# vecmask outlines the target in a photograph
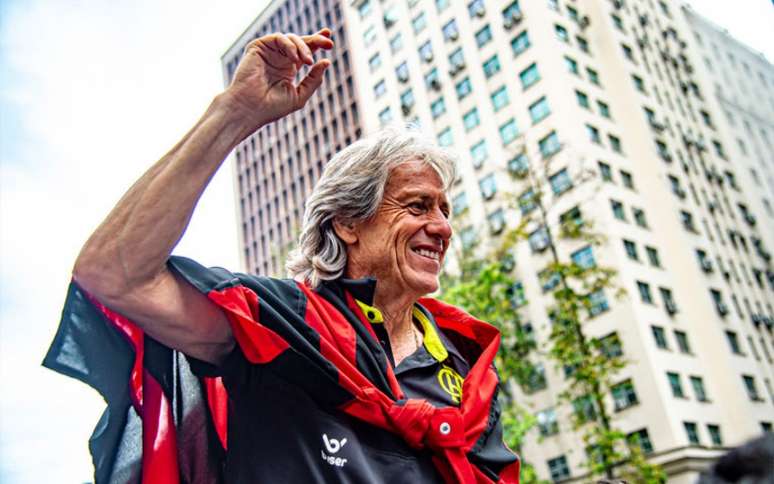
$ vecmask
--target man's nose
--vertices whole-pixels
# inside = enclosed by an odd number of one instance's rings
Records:
[[[443,242],[447,241],[451,238],[453,230],[448,219],[440,209],[437,209],[433,211],[432,221],[427,225],[427,231],[428,235],[439,237]]]

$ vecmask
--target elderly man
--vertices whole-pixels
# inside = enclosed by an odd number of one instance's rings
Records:
[[[286,266],[295,280],[280,280],[207,269],[188,259],[169,256],[187,225],[199,197],[227,154],[249,134],[301,107],[321,84],[329,60],[313,60],[317,50],[333,48],[328,29],[309,36],[272,34],[249,44],[231,85],[217,97],[190,132],[134,184],[84,246],[78,258],[62,324],[44,364],[89,382],[104,394],[110,405],[91,441],[98,481],[107,482],[406,482],[518,482],[518,459],[503,443],[496,396],[498,383],[492,362],[500,340],[497,330],[457,309],[423,296],[438,290],[438,278],[452,233],[446,192],[454,174],[454,162],[447,153],[412,133],[388,132],[357,142],[333,157],[308,200],[299,245]],[[312,66],[298,86],[294,78],[303,65]]]

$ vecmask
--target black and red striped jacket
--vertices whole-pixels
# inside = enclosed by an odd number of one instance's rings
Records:
[[[336,452],[346,444],[335,429],[321,436],[310,424],[286,429],[296,440],[298,455],[267,437],[264,449],[253,449],[257,472],[242,473],[229,468],[230,456],[245,453],[230,432],[253,412],[244,399],[228,398],[227,387],[233,392],[236,384],[201,375],[200,364],[146,336],[137,326],[98,302],[75,283],[71,283],[61,322],[43,365],[88,383],[105,396],[108,406],[90,440],[96,482],[188,483],[263,482],[262,475],[276,482],[295,482],[300,472],[306,475],[304,482],[363,482],[376,471],[384,482],[410,482],[411,472],[426,473],[421,462],[432,463],[432,474],[448,482],[477,483],[518,483],[519,460],[503,445],[496,398],[499,382],[493,363],[500,337],[496,329],[456,308],[427,297],[418,301],[446,338],[470,364],[458,406],[435,406],[424,399],[406,398],[372,328],[352,292],[331,281],[314,290],[297,282],[230,273],[222,268],[208,269],[189,259],[172,256],[169,266],[224,310],[238,344],[238,355],[257,370],[244,378],[246,392],[259,383],[265,386],[258,398],[282,395],[290,389],[314,404],[308,411],[337,416],[337,431],[342,432],[341,422],[385,446],[393,461],[379,468],[382,456],[346,459]],[[303,468],[302,462],[313,462],[305,437],[326,445],[313,456],[321,468]],[[294,412],[292,404],[279,411]],[[256,404],[255,413],[265,409]]]

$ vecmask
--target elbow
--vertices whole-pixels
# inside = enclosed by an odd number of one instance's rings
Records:
[[[128,289],[119,264],[115,262],[109,262],[110,258],[91,248],[85,246],[76,260],[72,270],[72,279],[85,290],[103,303],[109,305],[117,299],[122,294],[126,294]]]

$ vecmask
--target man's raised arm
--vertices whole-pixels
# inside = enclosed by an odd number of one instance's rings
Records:
[[[138,324],[146,333],[166,345],[203,360],[218,363],[233,348],[234,340],[225,315],[203,295],[168,269],[166,261],[185,230],[198,200],[211,178],[234,147],[246,137],[262,126],[301,108],[322,82],[323,73],[330,63],[326,58],[315,62],[313,56],[317,50],[333,48],[329,30],[324,29],[314,35],[272,34],[255,40],[248,45],[230,86],[215,98],[197,124],[131,187],[81,249],[73,271],[75,280],[102,303]],[[311,66],[307,75],[298,85],[293,84],[296,74],[303,64]]]

